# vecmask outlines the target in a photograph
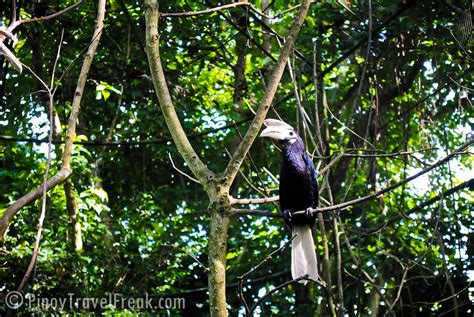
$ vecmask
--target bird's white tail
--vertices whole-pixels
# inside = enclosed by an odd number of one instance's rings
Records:
[[[308,275],[308,278],[312,280],[319,280],[317,261],[314,243],[310,227],[309,225],[303,226],[295,226],[294,224],[291,235],[295,237],[292,241],[292,245],[291,270],[293,279]],[[308,280],[299,280],[300,283],[306,284]]]

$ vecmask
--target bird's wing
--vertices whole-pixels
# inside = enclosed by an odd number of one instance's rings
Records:
[[[304,152],[303,156],[303,160],[304,160],[311,173],[313,189],[313,195],[314,199],[313,208],[317,208],[319,205],[319,193],[318,182],[317,178],[318,174],[316,170],[312,160],[308,154],[308,153]]]

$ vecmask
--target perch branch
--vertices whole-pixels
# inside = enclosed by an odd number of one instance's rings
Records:
[[[400,181],[394,184],[372,194],[331,206],[315,208],[312,209],[313,212],[325,212],[337,210],[344,210],[350,207],[363,202],[371,200],[378,197],[383,194],[403,185],[423,175],[437,167],[444,164],[456,156],[465,153],[464,151],[471,146],[474,142],[474,140],[470,140],[455,150],[444,158],[431,165],[418,173]],[[469,181],[453,188],[453,192],[473,184]],[[252,214],[250,210],[239,209],[235,209],[237,214]],[[253,214],[260,214],[266,216],[274,213],[270,213],[266,211],[259,211]],[[306,212],[306,210],[298,211],[293,214],[297,215],[302,214]],[[430,204],[436,197],[426,203]],[[279,217],[275,213],[274,217]],[[421,208],[425,205],[418,207]]]
[[[407,183],[423,175],[437,167],[444,164],[456,156],[460,154],[474,143],[474,140],[470,140],[455,150],[444,158],[438,161],[427,168],[409,177],[394,184],[372,194],[352,200],[336,205],[318,208],[314,208],[312,212],[324,212],[338,210],[344,210],[351,206],[370,200],[376,198],[381,195]],[[307,211],[300,211],[296,212],[302,214]]]
[[[264,210],[258,210],[242,209],[238,209],[232,208],[230,216],[243,216],[248,215],[253,216],[251,215],[259,216],[263,216],[273,218],[280,218],[283,216],[279,213],[277,213]]]
[[[255,204],[262,204],[267,203],[274,202],[279,200],[279,195],[274,195],[276,196],[269,197],[259,198],[239,199],[231,197],[230,198],[230,203],[231,205],[235,205],[240,204],[238,205]]]

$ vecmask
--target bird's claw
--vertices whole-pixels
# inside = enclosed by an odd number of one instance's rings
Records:
[[[290,211],[291,210],[286,209],[288,210],[284,210],[283,213],[283,217],[285,221],[286,219],[286,221],[291,223],[292,215]]]
[[[313,217],[313,209],[310,207],[305,210],[305,215],[309,217]]]

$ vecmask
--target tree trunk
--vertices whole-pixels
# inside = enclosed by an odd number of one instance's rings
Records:
[[[208,245],[209,259],[209,275],[208,279],[210,312],[211,317],[221,316],[222,317],[227,316],[226,299],[226,266],[227,244],[228,226],[229,220],[228,216],[231,208],[229,200],[227,197],[221,197],[218,201],[214,202],[209,208],[210,216],[210,221]]]
[[[76,252],[82,251],[83,247],[83,242],[82,238],[81,225],[78,219],[79,208],[78,207],[76,196],[71,180],[67,179],[64,184],[64,189],[66,197],[66,202],[69,213],[69,218],[71,223],[70,228],[71,228],[73,245]]]

